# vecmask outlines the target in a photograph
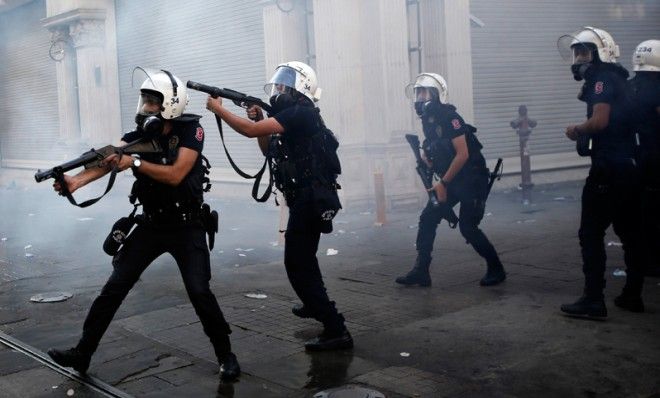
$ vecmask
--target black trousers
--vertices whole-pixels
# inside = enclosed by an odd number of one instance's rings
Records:
[[[465,181],[455,185],[449,185],[447,201],[436,208],[429,201],[420,216],[416,244],[417,249],[420,260],[430,259],[438,225],[442,220],[443,208],[452,208],[460,202],[459,229],[462,235],[481,257],[485,259],[488,265],[502,265],[495,249],[484,233],[478,226],[484,215],[488,175],[484,174],[467,177]]]
[[[655,274],[660,270],[660,152],[654,152],[646,161],[642,163],[643,175],[642,205],[641,207],[643,224],[644,246],[644,265],[647,270]]]
[[[630,164],[611,164],[605,167],[592,166],[582,192],[582,205],[579,238],[583,261],[583,272],[585,276],[585,294],[591,298],[602,299],[605,285],[606,254],[604,242],[604,238],[607,228],[611,225],[622,242],[627,270],[626,290],[632,295],[640,295],[643,283],[642,263],[643,243],[641,233],[640,198],[640,187],[638,174]]]
[[[336,309],[334,301],[330,301],[323,280],[316,255],[322,230],[327,230],[327,225],[316,216],[313,207],[313,203],[305,194],[290,203],[289,216],[285,238],[284,262],[288,278],[292,287],[302,302],[304,306],[311,310],[315,319],[323,324],[326,331],[332,334],[342,333],[345,328],[344,318]]]
[[[148,265],[163,253],[168,252],[173,256],[179,268],[187,293],[207,335],[210,339],[218,356],[231,352],[228,335],[232,333],[209,286],[211,275],[209,253],[206,242],[206,235],[201,226],[194,225],[174,227],[151,227],[147,225],[138,225],[129,236],[120,251],[113,259],[114,270],[97,298],[93,302],[83,326],[83,335],[77,347],[85,352],[94,353],[104,333],[122,302]]]

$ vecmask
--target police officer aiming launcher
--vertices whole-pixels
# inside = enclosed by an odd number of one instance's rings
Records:
[[[432,286],[429,270],[437,226],[444,217],[451,224],[453,212],[452,208],[460,202],[459,230],[465,239],[487,263],[487,272],[480,281],[481,286],[489,286],[499,284],[506,279],[505,271],[495,249],[483,232],[478,226],[484,215],[486,200],[495,175],[490,175],[481,151],[482,147],[474,134],[477,130],[472,126],[466,124],[453,105],[447,104],[448,92],[447,83],[443,77],[434,73],[422,73],[406,89],[407,96],[413,100],[416,113],[421,119],[425,138],[422,145],[424,159],[435,178],[435,182],[430,189],[436,196],[430,198],[420,217],[416,243],[418,253],[414,266],[407,274],[396,279],[397,283],[404,285]]]
[[[221,379],[234,379],[241,373],[236,357],[231,351],[229,335],[231,331],[209,286],[211,276],[209,254],[206,239],[207,225],[218,221],[210,219],[209,206],[203,204],[204,182],[208,166],[204,164],[202,154],[205,133],[199,122],[200,116],[183,113],[188,101],[187,90],[180,80],[167,71],[136,68],[145,73],[146,78],[141,86],[136,118],[137,129],[122,136],[122,143],[134,141],[146,133],[143,127],[146,120],[159,124],[160,128],[152,130],[163,151],[146,154],[141,157],[113,154],[107,157],[100,167],[89,168],[74,176],[65,175],[53,186],[59,193],[65,189],[71,193],[110,172],[113,167],[121,171],[131,168],[136,179],[131,192],[131,203],[143,205],[143,213],[136,216],[137,226],[125,239],[113,259],[113,272],[91,307],[84,323],[82,336],[75,347],[67,350],[52,349],[47,352],[59,365],[73,368],[81,373],[86,373],[92,356],[118,308],[142,273],[157,257],[166,252],[170,253],[176,261],[182,276],[186,290],[205,332],[212,344],[220,365]]]
[[[261,108],[257,106],[248,107],[247,114],[250,120],[239,117],[224,108],[220,97],[208,96],[207,107],[237,132],[249,138],[257,138],[260,148],[271,164],[276,187],[283,193],[289,206],[289,218],[285,236],[284,264],[291,284],[303,304],[296,306],[291,311],[298,317],[315,319],[323,324],[324,330],[319,336],[305,344],[306,350],[327,350],[352,348],[353,340],[344,323],[344,318],[337,310],[334,302],[329,300],[324,284],[316,255],[321,233],[332,232],[332,219],[341,206],[338,199],[336,177],[341,171],[336,152],[338,144],[333,134],[326,127],[314,103],[319,100],[321,91],[317,85],[316,73],[311,67],[301,62],[294,61],[279,65],[265,89],[270,98],[269,118],[264,119]]]

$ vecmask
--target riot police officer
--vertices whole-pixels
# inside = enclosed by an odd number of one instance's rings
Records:
[[[425,139],[422,145],[426,160],[436,176],[437,182],[433,186],[440,205],[435,207],[430,200],[420,215],[416,244],[417,257],[413,267],[406,275],[395,279],[398,284],[409,285],[431,286],[429,271],[432,250],[437,228],[447,210],[451,210],[456,204],[460,202],[459,230],[464,238],[487,263],[487,272],[480,281],[481,286],[497,285],[507,278],[502,264],[495,249],[484,233],[478,226],[484,215],[488,187],[489,171],[481,151],[482,147],[474,134],[477,129],[465,123],[453,105],[447,103],[448,92],[446,80],[440,75],[433,73],[422,73],[416,78],[415,82],[407,87],[407,95],[415,100],[414,105],[417,115],[421,118]]]
[[[642,201],[644,246],[644,264],[646,276],[660,277],[660,252],[658,248],[660,241],[660,177],[660,40],[647,40],[638,45],[632,57],[633,69],[636,75],[629,81],[635,132],[639,140],[638,156],[643,182]]]
[[[628,73],[616,60],[619,55],[618,47],[609,33],[601,29],[590,27],[585,27],[578,32],[560,38],[560,50],[568,48],[572,57],[571,70],[576,81],[585,81],[577,98],[587,104],[587,120],[581,124],[568,126],[565,133],[568,138],[577,142],[578,154],[591,157],[591,167],[582,193],[582,210],[579,234],[585,279],[584,293],[575,303],[561,305],[561,311],[569,315],[605,318],[607,314],[604,298],[606,255],[604,245],[604,234],[610,223],[622,241],[628,278],[623,292],[616,300],[617,305],[632,311],[644,311],[641,296],[643,281],[641,266],[641,240],[638,233],[640,224],[639,205],[639,172],[635,160],[635,143],[625,105],[625,86]]]
[[[333,139],[322,134],[327,131],[315,103],[320,97],[316,74],[311,67],[301,62],[294,61],[280,64],[265,89],[270,98],[272,109],[268,118],[264,119],[261,109],[255,106],[248,109],[248,117],[253,121],[234,115],[223,107],[221,98],[208,97],[207,108],[224,120],[234,130],[247,137],[257,138],[262,152],[272,159],[276,187],[283,192],[289,207],[289,218],[285,234],[285,245],[284,262],[288,278],[294,290],[302,302],[302,306],[296,306],[291,310],[296,316],[315,319],[323,324],[324,330],[319,336],[305,344],[306,350],[327,350],[352,348],[353,340],[344,323],[344,318],[337,310],[334,302],[329,300],[316,256],[321,233],[329,233],[332,229],[332,222],[327,216],[339,208],[319,209],[319,200],[323,197],[338,204],[334,171],[320,151],[315,151],[319,137]]]
[[[241,372],[235,355],[231,351],[229,335],[231,331],[209,286],[211,275],[209,254],[202,217],[203,189],[205,167],[202,161],[204,131],[198,121],[200,117],[183,113],[188,101],[186,88],[179,79],[167,71],[147,70],[139,68],[148,76],[141,86],[136,119],[138,130],[123,135],[122,142],[132,142],[148,132],[143,128],[146,120],[157,125],[153,139],[163,148],[161,153],[144,154],[140,157],[111,155],[105,159],[103,167],[87,169],[74,176],[64,176],[63,186],[59,183],[54,184],[56,190],[62,192],[64,187],[71,193],[106,174],[115,166],[121,171],[131,167],[136,180],[131,193],[143,207],[143,213],[137,217],[139,223],[128,236],[113,260],[113,271],[98,297],[93,302],[83,326],[83,333],[76,347],[67,350],[51,349],[48,353],[56,363],[85,373],[103,335],[123,300],[151,262],[165,252],[170,253],[177,262],[186,290],[205,332],[212,344],[220,365],[221,379],[235,379]]]

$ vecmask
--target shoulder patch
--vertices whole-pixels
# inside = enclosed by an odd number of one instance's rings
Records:
[[[459,120],[457,119],[452,119],[451,123],[453,127],[455,130],[459,130],[461,128],[461,124]]]
[[[201,127],[197,127],[195,137],[199,142],[203,141],[204,135],[204,131],[202,127],[200,126]]]
[[[600,94],[603,92],[604,84],[602,81],[599,81],[595,83],[594,89],[594,93],[596,94]]]

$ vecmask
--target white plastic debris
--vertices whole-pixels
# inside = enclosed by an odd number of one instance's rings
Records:
[[[246,257],[246,254],[242,253],[237,254],[241,257]]]
[[[328,256],[333,256],[338,254],[338,250],[332,248],[328,248],[326,254]]]
[[[234,264],[234,267],[237,268],[241,265],[238,264]]]
[[[244,250],[241,248],[235,248],[235,251],[241,252]]]
[[[613,276],[621,277],[625,277],[627,275],[625,270],[623,270],[618,268],[613,272]]]
[[[623,246],[623,244],[621,242],[611,241],[607,243],[607,245],[608,247],[613,246]]]
[[[33,247],[31,246],[33,245],[29,244],[25,246],[24,249],[27,250]]]
[[[247,248],[249,249],[245,249],[242,251],[246,252],[250,252],[254,250],[254,248]]]
[[[29,301],[41,303],[46,303],[59,302],[67,300],[73,296],[72,293],[66,292],[54,292],[52,293],[43,293],[37,294],[31,297]]]
[[[223,250],[219,250],[217,251],[219,254],[223,254],[225,252]]]
[[[279,245],[280,244],[276,241],[272,241],[270,242],[269,242],[271,246],[275,247]]]
[[[346,231],[342,229],[340,229],[336,232],[339,234],[344,234]]]
[[[83,218],[78,218],[77,220],[82,222],[94,220],[94,218],[90,217],[81,217]]]
[[[268,296],[266,294],[260,293],[249,293],[245,294],[245,297],[256,299],[266,299]]]
[[[232,228],[229,230],[233,231],[237,231],[240,229],[238,228],[234,227],[236,228]]]
[[[491,214],[493,213],[489,212],[484,215],[487,217],[489,217],[493,215]]]
[[[410,357],[410,353],[406,352],[401,352],[400,355],[402,357]]]
[[[52,389],[57,389],[58,387],[59,386],[56,385],[52,386]]]
[[[0,241],[3,241],[4,242],[8,240],[8,238],[4,237],[0,239]]]
[[[75,393],[73,389],[69,389],[67,392],[67,396],[73,396]]]
[[[34,254],[30,253],[25,253],[25,257],[28,257],[29,258],[34,256]]]

